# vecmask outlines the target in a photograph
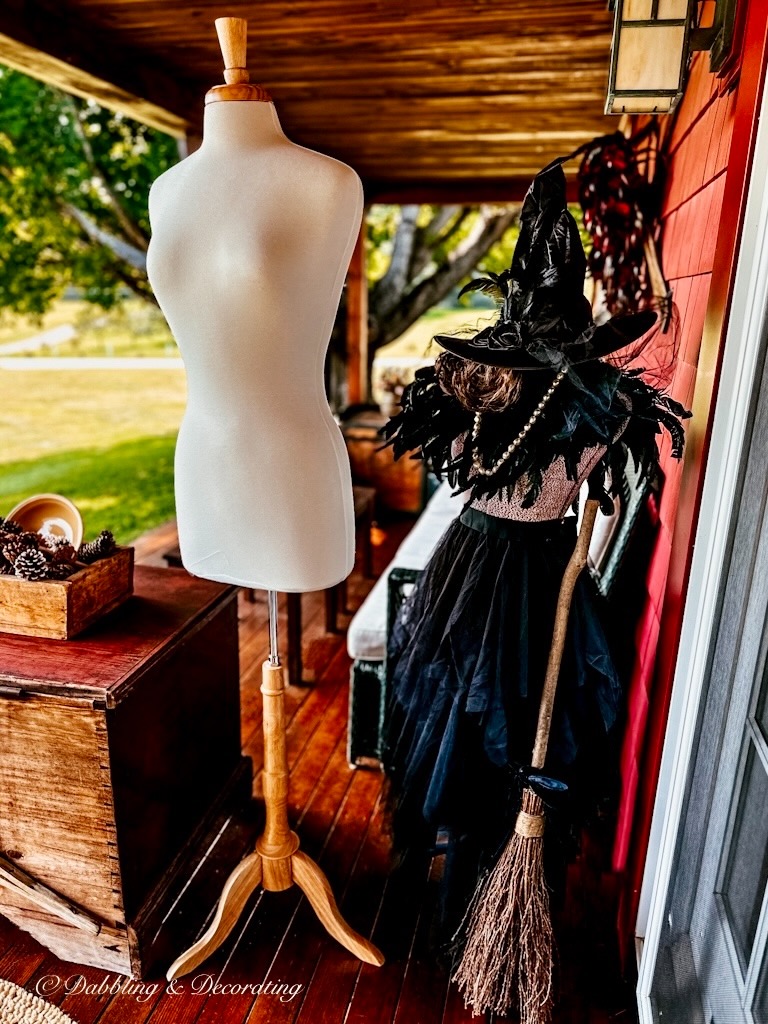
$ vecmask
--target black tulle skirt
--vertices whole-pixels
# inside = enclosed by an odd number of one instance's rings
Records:
[[[560,583],[576,539],[575,518],[537,523],[506,521],[469,508],[450,525],[395,621],[388,649],[389,694],[385,735],[385,761],[394,844],[400,855],[433,849],[437,837],[446,854],[439,942],[447,942],[458,925],[481,873],[492,863],[513,828],[522,786],[520,768],[529,765]],[[551,884],[557,889],[576,828],[593,804],[605,773],[606,737],[619,712],[622,693],[600,614],[601,596],[586,571],[577,582],[569,622],[545,771],[568,785],[568,793],[549,806],[547,852]]]

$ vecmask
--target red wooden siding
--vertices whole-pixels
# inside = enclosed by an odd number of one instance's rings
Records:
[[[664,272],[672,287],[680,319],[679,357],[671,393],[695,412],[687,427],[688,447],[684,468],[670,458],[668,438],[663,441],[661,465],[666,478],[658,508],[658,535],[646,579],[646,603],[636,634],[638,656],[629,692],[629,718],[622,754],[622,796],[613,857],[614,870],[627,873],[620,923],[621,938],[628,939],[634,928],[677,650],[693,536],[706,456],[707,439],[752,145],[756,105],[765,65],[766,0],[753,0],[748,6],[744,59],[737,87],[727,93],[722,82],[708,72],[708,55],[699,54],[694,58],[686,90],[664,148],[668,155],[668,177],[663,211],[661,245]]]
[[[672,389],[673,396],[691,408],[700,346],[710,285],[732,128],[735,93],[717,96],[718,79],[708,73],[708,57],[701,53],[695,58],[688,85],[668,143],[668,179],[662,224],[661,248],[664,272],[672,288],[680,319],[679,357]],[[638,657],[630,689],[630,716],[622,757],[623,796],[614,851],[614,868],[621,871],[626,866],[645,734],[656,660],[658,639],[679,496],[681,465],[669,457],[669,443],[666,434],[662,447],[662,468],[665,478],[658,513],[658,535],[646,582],[647,599],[637,636]]]

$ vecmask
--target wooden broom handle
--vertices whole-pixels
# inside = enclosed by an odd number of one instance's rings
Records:
[[[581,525],[573,552],[566,566],[558,597],[553,634],[540,706],[536,735],[532,758],[532,767],[540,771],[544,766],[548,744],[554,703],[567,630],[571,602],[577,580],[587,563],[590,542],[599,505],[596,499],[588,499],[585,504]]]

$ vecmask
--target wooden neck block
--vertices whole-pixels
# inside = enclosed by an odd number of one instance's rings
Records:
[[[206,95],[205,104],[221,101],[247,101],[270,102],[271,98],[266,90],[259,86],[249,84],[249,74],[246,67],[247,37],[247,20],[240,18],[219,18],[214,21],[225,66],[224,77],[226,84],[213,87]]]

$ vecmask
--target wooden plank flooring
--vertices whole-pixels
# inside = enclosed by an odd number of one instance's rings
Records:
[[[379,772],[349,770],[345,757],[349,666],[344,633],[325,634],[322,594],[304,595],[303,641],[305,664],[317,680],[314,686],[287,689],[288,751],[291,772],[290,815],[305,850],[321,864],[350,923],[381,946],[388,959],[382,969],[360,964],[325,934],[296,888],[280,893],[256,894],[227,942],[194,974],[170,988],[159,975],[141,984],[93,969],[65,963],[0,917],[0,976],[38,992],[81,1024],[427,1024],[467,1024],[472,1018],[445,974],[427,956],[427,940],[440,862],[437,858],[419,877],[391,874],[379,798],[383,779]],[[553,1024],[631,1024],[636,1020],[632,989],[619,975],[613,928],[612,878],[604,871],[605,849],[588,841],[583,856],[571,867],[566,911],[560,926],[559,955],[560,993]],[[266,595],[257,591],[255,602],[240,596],[240,632],[243,747],[255,762],[254,809],[231,841],[249,845],[260,830],[262,760],[260,668],[268,649]],[[162,564],[162,553],[177,542],[172,523],[143,536],[136,544],[138,562]],[[375,532],[374,570],[382,571],[410,526],[399,521]],[[174,911],[181,920],[191,901],[212,908],[224,874],[204,884],[193,878]],[[355,571],[349,584],[349,604],[356,609],[373,584]],[[280,636],[285,637],[285,606],[280,602]],[[71,992],[50,978],[70,979]],[[266,982],[272,987],[261,992],[253,987]]]

